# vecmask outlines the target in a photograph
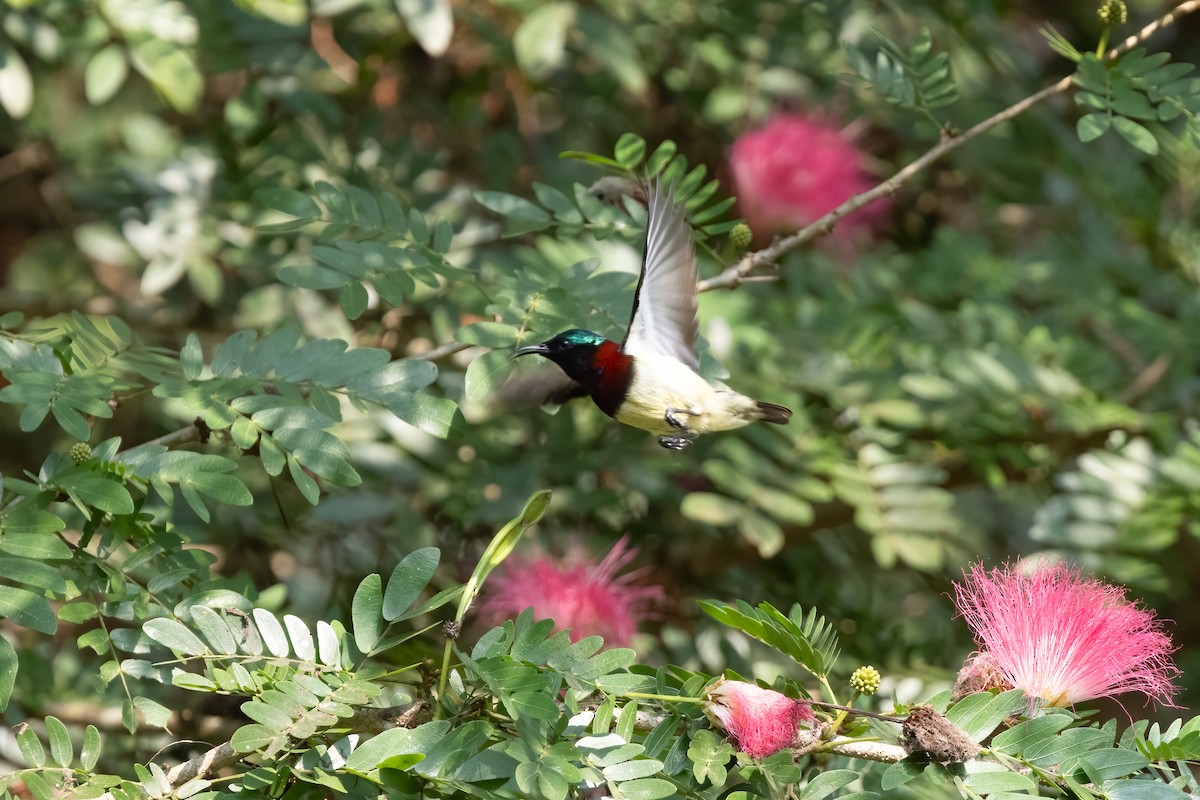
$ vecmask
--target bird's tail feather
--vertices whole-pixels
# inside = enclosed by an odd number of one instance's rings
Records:
[[[793,412],[788,408],[775,404],[765,402],[757,401],[757,407],[761,415],[760,419],[763,421],[780,425],[787,424]]]

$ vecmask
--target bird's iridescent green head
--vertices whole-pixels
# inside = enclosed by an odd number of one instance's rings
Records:
[[[570,377],[583,382],[594,368],[594,361],[598,348],[607,341],[605,337],[595,332],[579,329],[572,329],[561,333],[544,342],[519,348],[514,353],[514,357],[529,354],[539,354],[559,365]]]
[[[578,329],[572,329],[561,333],[545,343],[553,348],[564,349],[570,347],[600,346],[607,338],[593,331]]]
[[[515,351],[514,356],[529,354],[540,354],[557,361],[556,356],[561,356],[576,351],[587,351],[598,347],[606,341],[605,337],[598,333],[591,331],[579,329],[573,329],[563,332],[544,342],[519,348]]]

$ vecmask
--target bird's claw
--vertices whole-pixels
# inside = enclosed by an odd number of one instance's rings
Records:
[[[675,435],[660,435],[657,440],[662,447],[674,450],[682,450],[691,445],[697,434],[691,431],[687,423],[676,415],[692,416],[701,412],[698,408],[689,409],[678,409],[669,407],[665,409],[664,420],[667,424],[679,432]]]
[[[684,431],[688,431],[688,424],[675,415],[683,415],[692,416],[699,412],[693,410],[679,409],[669,407],[665,409],[664,420],[668,425],[679,430]]]
[[[663,447],[667,449],[678,450],[682,450],[690,446],[696,437],[695,434],[685,432],[675,436],[662,435],[658,437],[658,443]]]

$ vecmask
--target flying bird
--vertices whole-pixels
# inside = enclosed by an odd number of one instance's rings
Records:
[[[695,350],[698,277],[692,234],[682,207],[674,200],[674,189],[657,180],[646,189],[647,217],[646,244],[629,327],[620,344],[590,330],[569,329],[542,343],[519,347],[513,357],[536,353],[557,364],[565,375],[558,385],[543,388],[547,402],[561,403],[573,397],[590,396],[600,409],[621,423],[657,434],[660,446],[680,451],[688,446],[701,434],[739,428],[758,420],[786,425],[792,413],[787,407],[755,400],[735,392],[714,386],[698,374],[699,360]]]

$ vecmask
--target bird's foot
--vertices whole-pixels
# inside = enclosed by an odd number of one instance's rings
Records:
[[[672,436],[664,435],[658,436],[658,443],[663,447],[667,449],[678,450],[682,450],[690,446],[695,439],[696,435],[685,430],[678,435]]]
[[[668,425],[679,430],[684,431],[688,431],[688,423],[681,419],[676,415],[694,416],[701,413],[699,408],[694,407],[691,409],[678,409],[669,407],[665,409],[664,420]]]

